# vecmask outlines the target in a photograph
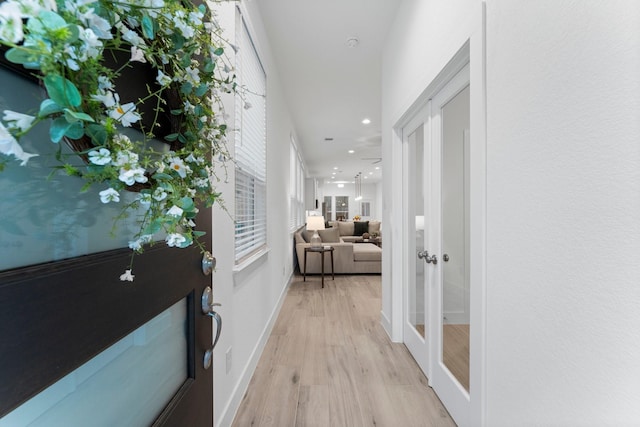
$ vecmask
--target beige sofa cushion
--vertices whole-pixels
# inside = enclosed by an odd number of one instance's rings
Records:
[[[381,261],[382,249],[377,246],[377,245],[369,243],[357,243],[353,245],[354,261]]]
[[[336,224],[338,224],[338,229],[341,237],[342,236],[352,236],[354,232],[354,223],[349,221],[340,221]]]
[[[368,230],[368,231],[370,234],[375,232],[376,233],[380,233],[381,222],[379,221],[369,221]]]
[[[323,243],[336,243],[341,241],[340,239],[339,230],[336,228],[327,228],[329,229],[322,230],[318,230],[318,232]]]

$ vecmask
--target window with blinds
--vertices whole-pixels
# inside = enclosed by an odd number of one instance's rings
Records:
[[[235,262],[239,263],[266,246],[266,229],[267,225],[266,210],[266,75],[244,20],[239,16],[237,40],[240,47],[236,55],[236,66],[238,89],[235,112],[237,133],[235,143]]]

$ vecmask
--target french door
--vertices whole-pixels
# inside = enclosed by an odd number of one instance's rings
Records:
[[[0,174],[0,407],[0,426],[211,426],[213,422],[213,381],[208,350],[212,347],[212,321],[202,310],[203,293],[211,284],[211,277],[203,274],[202,255],[197,248],[183,249],[169,248],[161,242],[135,258],[133,282],[119,280],[131,262],[131,251],[126,247],[133,225],[126,222],[119,224],[120,235],[110,238],[110,231],[120,207],[101,204],[96,190],[80,193],[81,184],[68,177],[46,179],[55,160],[45,126],[39,132],[22,141],[25,151],[40,154],[23,166],[9,158]],[[4,89],[0,101],[0,110],[37,111],[41,98],[40,89],[34,83],[0,67],[0,80]],[[202,208],[197,220],[199,228],[211,232],[211,211]]]
[[[406,270],[404,296],[404,342],[429,380],[430,384],[459,426],[469,426],[470,397],[469,342],[470,323],[469,230],[470,219],[469,202],[469,164],[470,130],[469,67],[468,63],[441,85],[425,104],[402,129],[405,167],[404,177]]]

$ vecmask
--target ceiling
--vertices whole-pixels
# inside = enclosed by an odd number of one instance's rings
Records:
[[[401,1],[395,0],[330,0],[316,1],[294,0],[256,0],[260,10],[298,138],[297,142],[302,152],[308,176],[331,181],[353,182],[356,174],[363,172],[363,183],[380,181],[381,175],[381,59],[384,40]],[[351,38],[358,39],[355,47],[348,46]],[[364,118],[371,120],[369,124],[362,124]]]

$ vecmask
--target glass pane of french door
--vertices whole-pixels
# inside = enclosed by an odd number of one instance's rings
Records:
[[[422,337],[426,337],[425,277],[425,264],[423,260],[417,258],[417,253],[425,250],[425,214],[424,181],[425,177],[424,164],[424,126],[420,125],[408,138],[408,144],[410,168],[409,175],[409,191],[411,195],[412,202],[409,207],[409,236],[413,236],[412,243],[415,256],[411,256],[411,264],[415,264],[415,276],[411,278],[408,295],[408,310],[409,322]]]
[[[187,345],[186,328],[187,304],[184,298],[43,391],[0,419],[0,427],[66,427],[71,426],[118,427],[151,425],[187,378]]]
[[[443,106],[441,111],[442,129],[442,301],[443,318],[442,323],[443,363],[465,389],[469,392],[469,334],[470,324],[469,301],[469,168],[469,85]]]

